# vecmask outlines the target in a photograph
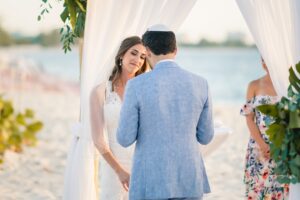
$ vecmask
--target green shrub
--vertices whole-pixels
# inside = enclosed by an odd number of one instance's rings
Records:
[[[4,155],[6,150],[11,150],[17,152],[21,152],[24,145],[30,146],[34,146],[37,142],[36,133],[42,129],[43,125],[41,121],[35,120],[33,110],[27,109],[23,112],[15,113],[15,111],[11,101],[6,100],[0,95],[0,165],[3,161]]]

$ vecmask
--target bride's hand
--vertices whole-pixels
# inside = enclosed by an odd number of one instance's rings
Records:
[[[117,174],[119,178],[120,182],[121,181],[123,187],[127,192],[129,189],[130,174],[124,169],[123,169],[121,170],[117,173]]]

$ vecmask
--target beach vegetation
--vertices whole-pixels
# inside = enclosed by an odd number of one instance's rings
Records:
[[[37,141],[36,135],[42,128],[44,124],[40,121],[35,119],[34,113],[31,109],[27,109],[23,112],[16,112],[16,111],[11,101],[7,100],[2,96],[0,96],[0,164],[3,163],[6,150],[11,150],[17,152],[22,152],[24,146],[32,146],[36,145]]]

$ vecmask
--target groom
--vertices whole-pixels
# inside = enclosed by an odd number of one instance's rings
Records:
[[[149,63],[154,69],[150,72],[139,76],[131,80],[127,83],[123,106],[121,112],[117,134],[118,141],[122,146],[127,147],[131,145],[136,141],[136,144],[131,177],[129,195],[130,200],[159,199],[186,199],[201,200],[204,193],[209,193],[210,189],[198,143],[203,144],[207,144],[212,140],[213,136],[212,107],[209,95],[208,84],[206,80],[181,68],[174,60],[177,51],[175,34],[163,25],[154,25],[145,32],[142,38],[143,43],[147,50],[147,59]]]

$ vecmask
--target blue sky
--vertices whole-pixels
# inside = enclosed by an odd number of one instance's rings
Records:
[[[247,40],[251,42],[253,41],[248,29],[236,4],[235,0],[198,0],[196,4],[179,30],[178,34],[184,35],[192,41],[196,41],[203,37],[214,40],[219,41],[223,40],[226,36],[228,32],[241,32],[245,33]],[[45,32],[62,26],[62,22],[60,20],[59,15],[62,9],[62,4],[56,3],[57,0],[53,0],[53,8],[46,18],[40,22],[37,21],[37,17],[40,11],[41,0],[0,0],[0,22],[6,29],[12,32],[20,32],[25,34],[32,35],[42,32]]]

